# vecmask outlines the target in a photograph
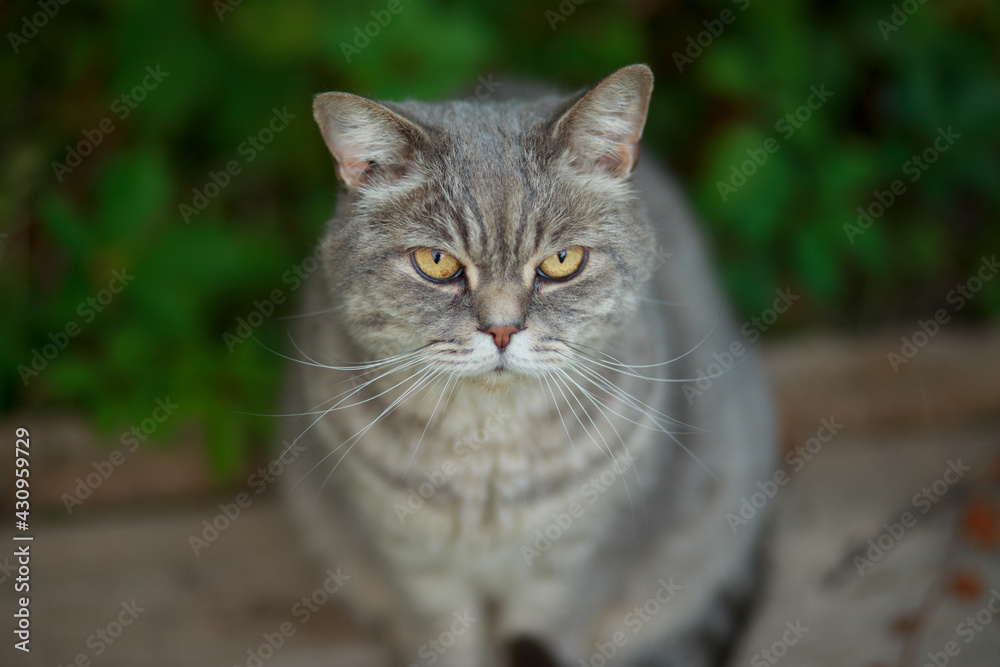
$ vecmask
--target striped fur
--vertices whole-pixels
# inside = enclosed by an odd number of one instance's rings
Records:
[[[321,555],[353,576],[345,591],[357,612],[380,626],[400,664],[493,667],[512,638],[533,638],[564,666],[580,664],[618,632],[626,633],[614,664],[637,665],[683,650],[685,665],[711,665],[736,630],[734,607],[752,587],[759,520],[733,534],[724,516],[772,470],[772,434],[767,396],[754,359],[748,355],[691,402],[681,389],[740,338],[721,298],[692,220],[666,173],[646,157],[635,167],[652,84],[649,68],[634,64],[579,95],[472,102],[376,103],[341,92],[317,97],[316,118],[334,156],[342,186],[337,209],[321,243],[322,271],[309,281],[296,341],[301,350],[287,382],[288,439],[307,445],[284,478],[294,516]],[[434,284],[415,272],[409,253],[420,246],[452,253],[465,266],[462,280]],[[561,283],[537,278],[536,269],[544,258],[571,245],[588,248],[588,260],[577,277]],[[665,583],[681,587],[637,631],[630,611],[663,593]],[[428,647],[466,613],[475,619],[441,652]],[[484,330],[493,323],[520,327],[502,352]]]

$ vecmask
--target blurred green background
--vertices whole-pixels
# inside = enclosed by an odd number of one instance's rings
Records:
[[[716,247],[723,276],[738,309],[748,318],[770,305],[776,289],[788,288],[803,297],[780,323],[782,331],[829,327],[850,334],[898,326],[908,329],[945,304],[945,295],[1000,247],[1000,7],[995,0],[877,2],[598,0],[455,2],[424,0],[349,2],[278,0],[144,2],[137,0],[3,3],[4,52],[0,62],[1,123],[0,255],[0,355],[4,363],[0,400],[3,411],[66,407],[82,411],[109,434],[148,418],[156,399],[169,396],[183,414],[156,433],[159,440],[192,421],[203,430],[209,459],[218,473],[231,476],[257,448],[271,445],[273,421],[241,414],[272,411],[283,361],[253,341],[232,343],[239,324],[278,288],[288,299],[253,332],[264,345],[287,350],[284,316],[293,312],[295,267],[302,266],[336,201],[333,165],[310,116],[311,97],[322,90],[345,90],[377,98],[441,98],[483,77],[502,82],[512,76],[550,80],[570,89],[589,85],[616,68],[637,61],[650,63],[658,78],[645,138],[651,148],[669,161],[692,198]],[[898,178],[907,188],[865,232],[849,241],[845,228]],[[770,137],[781,147],[724,201],[718,187]],[[956,316],[973,324],[1000,315],[1000,285],[994,280]],[[950,126],[961,137],[924,172],[905,166]],[[834,94],[790,134],[779,122],[822,87]],[[65,347],[36,374],[24,373],[45,345]],[[122,268],[135,277],[120,294],[102,291]],[[276,109],[295,117],[270,125]]]

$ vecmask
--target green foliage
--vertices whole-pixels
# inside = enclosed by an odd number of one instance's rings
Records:
[[[0,330],[0,357],[8,369],[22,367],[72,321],[81,331],[26,385],[15,371],[0,381],[3,407],[57,405],[80,407],[112,434],[148,417],[157,398],[168,396],[182,408],[158,436],[192,420],[207,433],[212,463],[224,475],[238,470],[253,447],[273,441],[273,421],[243,414],[272,411],[283,361],[264,348],[287,349],[281,310],[231,352],[223,337],[276,287],[294,296],[281,276],[307,256],[335,202],[333,165],[311,120],[311,97],[322,90],[343,89],[378,98],[446,96],[484,75],[502,81],[509,74],[582,86],[629,62],[648,61],[658,74],[646,143],[671,163],[691,194],[717,250],[722,273],[739,308],[749,316],[768,306],[776,289],[789,288],[804,297],[781,326],[828,325],[853,327],[923,316],[944,305],[945,293],[1000,247],[1000,76],[1000,8],[991,0],[926,3],[889,33],[893,3],[776,1],[770,2],[528,2],[465,3],[400,0],[400,10],[365,43],[359,36],[390,3],[279,0],[150,2],[108,0],[65,5],[33,37],[0,59],[1,120],[9,133],[2,146],[0,281],[5,313]],[[907,188],[881,217],[851,242],[846,227],[898,178]],[[948,126],[962,136],[913,182],[904,167]],[[770,138],[780,147],[723,201],[719,185]],[[834,94],[789,135],[777,124],[823,86]],[[980,319],[1000,313],[1000,290],[994,282],[961,315]],[[86,306],[122,268],[136,278],[97,313]],[[68,172],[52,168],[89,135],[100,143]],[[17,33],[38,4],[26,2],[7,11],[9,31]],[[122,101],[158,67],[167,74],[132,105]],[[276,110],[295,117],[256,149]],[[734,19],[715,37],[706,25],[726,9]],[[240,168],[214,196],[212,182],[233,162]],[[206,194],[203,209],[185,216],[180,207],[198,202]],[[113,130],[97,132],[105,118]]]

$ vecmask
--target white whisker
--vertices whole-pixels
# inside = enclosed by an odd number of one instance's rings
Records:
[[[259,413],[239,413],[249,415],[267,417],[299,417],[329,412],[320,408],[324,405],[344,396],[333,408],[339,410],[359,405],[371,399],[340,407],[343,402],[372,384],[387,376],[412,367],[423,362],[423,359],[413,359],[383,372],[379,375],[352,387],[314,406],[305,412],[297,413],[277,413],[273,414]],[[348,378],[338,383],[354,382],[357,378]],[[369,371],[365,371],[362,376]],[[372,398],[382,395],[380,394]]]
[[[674,424],[692,429],[694,433],[705,430],[691,425],[687,424],[656,409],[625,391],[598,371],[587,367],[582,359],[577,360],[569,360],[568,365],[578,372],[587,376],[598,387],[610,396],[617,397],[625,401],[629,406],[638,411],[647,414],[652,413]]]
[[[577,365],[576,370],[580,372],[586,372],[588,376],[600,381],[594,386],[598,386],[605,390],[612,389],[617,396],[628,403],[632,407],[655,423],[659,428],[658,430],[666,435],[676,444],[696,461],[712,478],[716,478],[715,474],[686,446],[676,437],[677,433],[669,430],[654,416],[649,412],[653,412],[677,423],[681,423],[666,416],[640,401],[621,389],[599,374],[584,367]],[[645,408],[640,408],[634,404],[637,403]],[[601,387],[602,384],[607,386]]]
[[[613,450],[602,434],[591,416],[582,403],[565,380],[560,380],[559,376],[552,376],[558,386],[561,381],[564,384],[567,390],[574,399],[597,433],[604,445],[607,451],[602,450],[600,445],[584,424],[574,409],[570,407],[584,431],[589,435],[591,439],[598,448],[611,461],[613,466],[619,471],[622,471]],[[628,499],[634,521],[634,506],[628,484],[623,475],[622,479],[625,484],[626,495]]]
[[[279,460],[298,443],[299,440],[307,433],[321,420],[326,416],[335,410],[339,409],[338,406],[345,400],[358,391],[359,391],[379,378],[375,379],[358,388],[348,396],[343,399],[332,407],[322,411],[316,419],[285,448],[279,458]],[[426,370],[422,369],[412,375],[389,388],[370,398],[347,407],[352,407],[379,397],[401,385]],[[277,463],[277,461],[268,471],[269,475]],[[397,372],[400,369],[395,369],[387,373]]]
[[[543,375],[542,377],[545,381],[553,400],[558,415],[568,439],[575,454],[576,451],[575,444],[559,407],[559,403],[549,382],[549,375]],[[565,398],[565,394],[563,394],[564,400]],[[561,388],[559,393],[562,393]]]
[[[275,321],[297,319],[319,315],[333,312],[344,308],[344,305],[338,306],[308,313],[304,313],[284,316],[273,318]]]
[[[400,481],[401,486],[404,482],[418,450],[437,411],[445,394],[449,390],[449,385],[455,376],[452,372],[447,378],[437,401],[414,448]]]
[[[653,303],[660,305],[672,306],[677,307],[692,307],[692,304],[682,302],[670,301],[655,299],[643,296],[639,296],[635,297],[642,301]]]
[[[644,518],[646,515],[645,497],[642,491],[642,482],[627,446],[619,431],[615,426],[613,420],[609,418],[604,409],[605,407],[616,415],[622,416],[601,402],[590,392],[565,372],[560,370],[559,373],[567,382],[571,382],[582,391],[587,398],[598,410],[605,419],[619,441],[625,454],[627,463],[632,463],[631,467],[637,483],[643,510]],[[634,507],[632,513],[633,529],[633,533],[636,529]],[[616,471],[621,474],[624,481],[624,471],[620,468]],[[626,484],[626,493],[628,494],[627,482]]]
[[[345,366],[334,366],[321,363],[311,359],[306,353],[302,351],[292,337],[289,330],[289,338],[293,344],[309,361],[304,361],[284,354],[269,347],[251,334],[250,338],[261,347],[267,351],[285,360],[304,365],[318,367],[331,370],[348,371],[355,371],[380,367],[387,364],[424,353],[426,346],[401,354],[369,362],[350,362]]]
[[[444,372],[429,368],[424,371],[424,375],[417,379],[412,386],[408,388],[365,427],[339,446],[333,449],[308,471],[307,475],[330,456],[349,443],[351,443],[321,483],[316,495],[317,499],[323,488],[353,448],[369,430],[375,426],[383,417],[391,413],[402,403],[416,392],[425,387],[435,378]]]
[[[426,346],[407,352],[377,360],[364,362],[346,362],[346,366],[333,366],[316,361],[305,352],[301,348],[293,338],[290,330],[287,330],[288,336],[294,347],[313,365],[327,369],[345,371],[355,371],[365,369],[372,369],[380,367],[392,362],[414,357],[423,354]]]
[[[660,367],[674,363],[684,358],[698,349],[701,345],[705,343],[712,334],[720,321],[721,315],[721,306],[712,326],[702,339],[687,351],[678,356],[666,361],[653,364],[642,364],[632,365],[624,363],[607,353],[592,347],[580,344],[576,344],[565,342],[565,344],[579,353],[589,357],[592,356],[575,348],[581,347],[593,350],[606,357],[612,361],[615,365],[634,371],[635,369]],[[652,381],[657,379],[651,378],[645,378]]]

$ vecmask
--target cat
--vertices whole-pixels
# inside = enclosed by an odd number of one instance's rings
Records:
[[[737,529],[725,517],[773,471],[773,434],[768,392],[754,356],[744,352],[689,212],[667,172],[639,149],[653,85],[652,70],[640,63],[616,71],[592,88],[569,96],[550,93],[525,99],[497,94],[485,101],[377,102],[339,91],[316,96],[314,116],[335,164],[340,196],[317,253],[322,267],[308,282],[286,397],[289,442],[305,445],[283,476],[293,515],[318,553],[351,577],[343,592],[356,612],[382,630],[398,665],[493,667],[533,651],[560,666],[601,664],[613,654],[616,666],[718,665],[736,632],[759,579],[763,520],[755,518]]]

